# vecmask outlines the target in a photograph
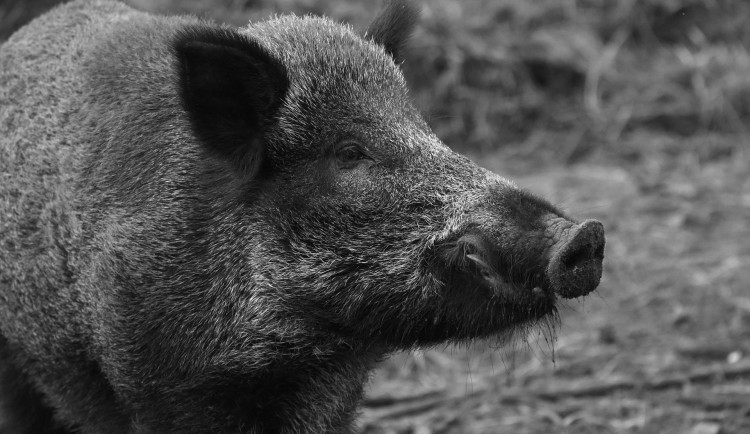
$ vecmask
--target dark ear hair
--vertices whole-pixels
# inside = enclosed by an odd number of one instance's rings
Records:
[[[179,63],[179,77],[182,102],[189,116],[195,135],[207,148],[230,161],[248,177],[256,177],[263,159],[264,151],[261,139],[265,129],[277,112],[288,89],[288,79],[285,67],[268,53],[260,44],[230,28],[222,27],[211,27],[206,25],[183,30],[177,37],[174,44]]]
[[[383,46],[388,53],[393,57],[396,62],[400,62],[400,51],[403,46],[410,36],[417,21],[419,14],[418,9],[407,1],[403,0],[389,0],[384,10],[370,25],[365,35],[374,42]]]

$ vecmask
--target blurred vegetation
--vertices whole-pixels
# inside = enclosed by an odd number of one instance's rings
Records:
[[[538,0],[435,0],[422,3],[422,18],[409,49],[404,69],[419,107],[423,109],[438,135],[454,148],[481,152],[507,148],[509,156],[537,162],[573,162],[598,154],[638,159],[640,153],[614,146],[624,136],[642,129],[683,136],[709,131],[744,136],[750,116],[750,56],[746,48],[750,42],[750,2],[742,0],[568,0],[553,2]],[[191,13],[239,25],[277,13],[324,14],[351,23],[363,30],[378,8],[378,2],[355,0],[350,2],[302,0],[128,0],[138,8],[167,13]],[[52,0],[5,0],[0,7],[0,38],[56,1]],[[733,153],[735,149],[720,149],[719,154]]]

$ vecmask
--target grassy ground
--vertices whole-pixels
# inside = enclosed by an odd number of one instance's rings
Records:
[[[425,111],[434,129],[450,146],[553,200],[577,216],[601,219],[607,230],[605,275],[597,295],[563,306],[563,324],[554,343],[542,334],[500,349],[477,343],[468,348],[449,348],[397,355],[386,362],[373,379],[361,423],[365,433],[598,433],[619,432],[709,434],[750,432],[750,197],[750,27],[750,4],[741,0],[631,0],[616,2],[569,0],[556,2],[513,0],[424,1],[422,18],[404,67],[419,106]],[[299,0],[213,1],[129,0],[140,7],[167,12],[193,12],[236,24],[282,12],[327,14],[364,28],[378,6],[361,0],[346,2]],[[0,7],[0,37],[27,17],[32,2],[11,1]]]

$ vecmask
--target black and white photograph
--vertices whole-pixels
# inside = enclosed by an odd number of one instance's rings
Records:
[[[0,434],[632,434],[750,434],[750,1],[727,0],[0,0]]]

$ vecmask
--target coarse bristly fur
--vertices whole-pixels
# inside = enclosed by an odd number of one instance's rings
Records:
[[[153,433],[351,432],[365,381],[377,362],[393,351],[500,335],[554,319],[557,296],[583,296],[598,285],[604,241],[600,223],[579,224],[549,204],[452,152],[436,138],[410,102],[400,68],[399,51],[415,20],[415,8],[394,0],[363,35],[327,18],[284,16],[238,29],[189,17],[153,16],[109,0],[77,0],[57,8],[18,31],[0,49],[0,402],[4,427],[14,432]]]

